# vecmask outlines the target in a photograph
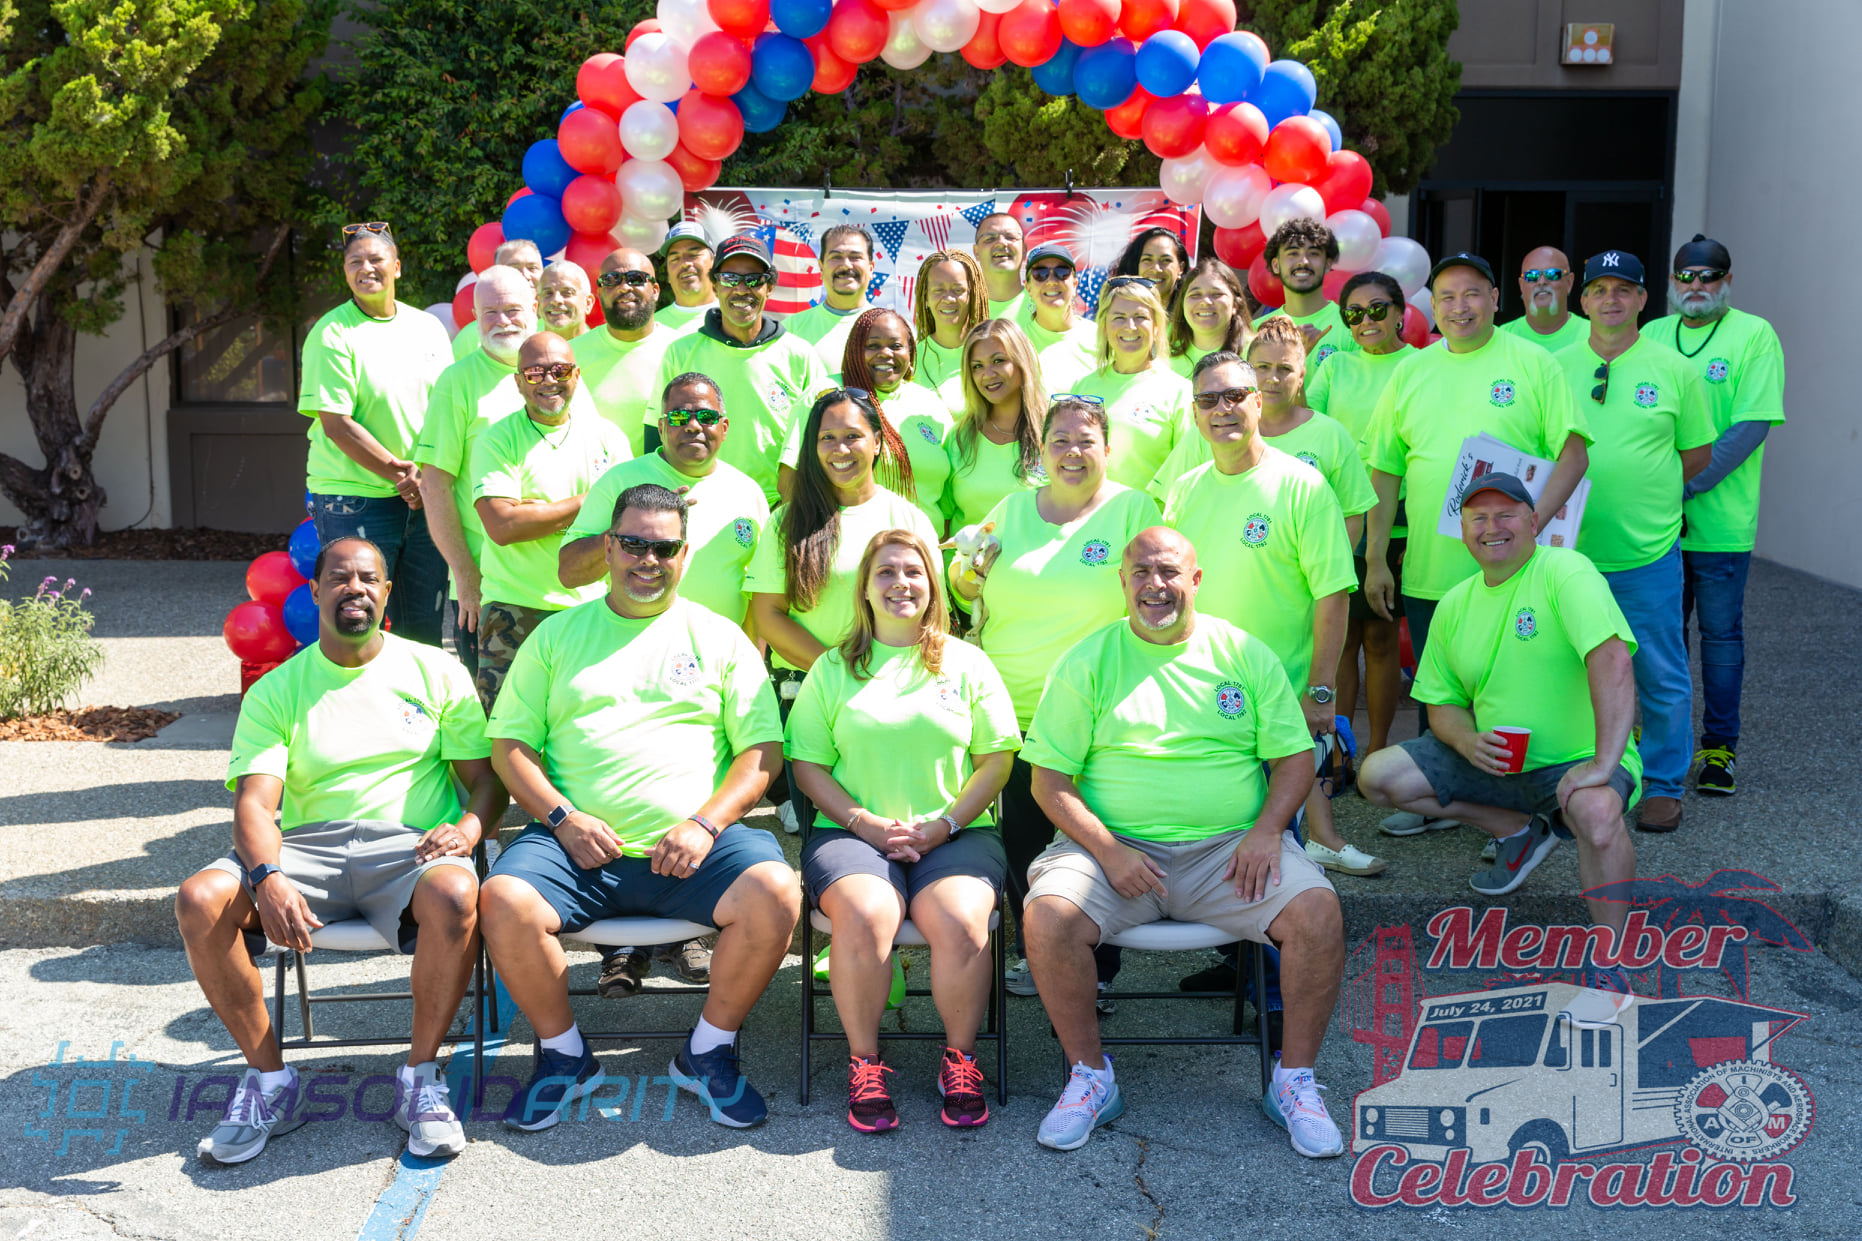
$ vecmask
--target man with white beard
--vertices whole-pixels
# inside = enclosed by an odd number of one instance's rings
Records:
[[[1588,339],[1589,325],[1584,318],[1571,312],[1570,302],[1575,276],[1567,256],[1556,247],[1542,246],[1529,251],[1522,261],[1519,287],[1525,311],[1521,317],[1503,325],[1501,329],[1555,352]]]
[[[514,269],[526,280],[534,291],[539,289],[545,263],[534,241],[519,238],[505,241],[494,252],[493,265]],[[452,342],[452,356],[456,362],[479,349],[482,339],[477,321],[458,331]]]

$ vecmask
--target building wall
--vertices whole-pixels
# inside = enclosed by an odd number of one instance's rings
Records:
[[[1462,89],[1571,90],[1631,90],[1674,89],[1681,81],[1683,52],[1683,0],[1461,0],[1458,29],[1450,38],[1449,51],[1462,65]],[[1609,65],[1567,66],[1561,63],[1565,25],[1601,23],[1615,24],[1613,60]],[[1687,0],[1686,6],[1691,12],[1695,0]]]

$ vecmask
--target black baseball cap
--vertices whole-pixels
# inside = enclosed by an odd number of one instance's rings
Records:
[[[1461,504],[1464,508],[1476,495],[1486,491],[1495,491],[1517,502],[1534,504],[1535,500],[1522,481],[1510,473],[1491,472],[1475,478],[1464,490],[1461,497]]]
[[[1492,267],[1485,259],[1478,255],[1463,251],[1446,256],[1436,262],[1430,270],[1425,286],[1432,288],[1434,282],[1442,272],[1455,267],[1466,267],[1476,270],[1486,278],[1490,284],[1497,284]]]
[[[1588,259],[1585,264],[1583,279],[1586,286],[1594,280],[1605,277],[1616,277],[1641,286],[1646,285],[1645,269],[1640,259],[1629,253],[1613,249],[1603,252]]]
[[[1038,260],[1045,258],[1056,258],[1077,270],[1078,266],[1069,248],[1063,245],[1049,242],[1038,245],[1029,250],[1024,260],[1024,271],[1033,267]]]
[[[715,266],[721,266],[726,259],[740,255],[748,256],[758,261],[766,271],[774,271],[774,265],[769,249],[760,238],[750,235],[736,235],[718,245],[715,251]]]

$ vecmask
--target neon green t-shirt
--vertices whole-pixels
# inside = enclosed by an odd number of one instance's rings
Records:
[[[1069,648],[1095,630],[1125,616],[1125,600],[1118,573],[1124,549],[1138,533],[1159,523],[1157,505],[1138,491],[1108,482],[1100,505],[1084,517],[1061,527],[1041,518],[1036,490],[1019,491],[1006,497],[987,515],[1002,546],[982,586],[984,617],[977,640],[998,668],[1010,693],[1021,727],[1031,723],[1048,673]]]
[[[1465,440],[1483,432],[1532,455],[1555,461],[1572,433],[1589,443],[1592,438],[1586,417],[1572,396],[1570,385],[1550,353],[1497,330],[1481,348],[1467,353],[1451,353],[1443,343],[1406,353],[1382,393],[1368,434],[1370,468],[1406,479],[1411,526],[1404,562],[1403,594],[1427,600],[1441,598],[1454,585],[1477,571],[1476,563],[1459,541],[1434,532]]]
[[[480,348],[481,340],[477,323],[475,319],[463,327],[453,337],[451,343],[451,356],[454,361],[461,360]]]
[[[492,498],[556,502],[584,495],[611,466],[629,459],[627,444],[619,429],[605,419],[573,416],[560,427],[547,427],[522,414],[501,420],[486,430],[473,449],[474,500]],[[607,593],[600,580],[574,589],[562,586],[558,577],[559,550],[564,536],[561,532],[503,546],[487,537],[481,550],[482,599],[540,609],[569,607]]]
[[[953,417],[933,393],[913,382],[904,382],[888,392],[877,393],[881,407],[901,437],[911,469],[915,500],[941,538],[947,515],[944,509],[950,466],[944,446],[954,424]],[[807,420],[798,418],[784,441],[780,462],[792,469],[798,468],[802,449],[801,439]],[[830,384],[839,386],[843,379],[837,374],[830,376]]]
[[[1464,580],[1444,596],[1435,613],[1411,695],[1419,702],[1469,708],[1480,730],[1515,726],[1532,729],[1524,770],[1587,759],[1595,755],[1596,727],[1585,662],[1586,655],[1614,636],[1625,641],[1633,655],[1638,645],[1602,574],[1581,554],[1565,549],[1537,548],[1525,564],[1500,586],[1488,586],[1480,574]],[[1624,765],[1640,778],[1641,758],[1633,745],[1626,749]]]
[[[687,520],[688,561],[679,589],[680,596],[710,609],[741,626],[749,607],[743,576],[755,546],[769,520],[769,510],[760,488],[746,475],[721,461],[714,462],[710,473],[696,480],[679,472],[659,450],[615,465],[600,476],[587,493],[578,517],[562,538],[564,545],[591,535],[603,535],[611,528],[614,506],[623,492],[636,485],[655,483],[674,490],[685,487],[692,503]]]
[[[913,381],[937,393],[954,412],[961,409],[963,400],[961,388],[962,345],[947,348],[928,336],[919,340]]]
[[[836,647],[850,632],[854,619],[854,579],[869,542],[880,532],[894,528],[912,531],[935,551],[940,538],[918,506],[881,487],[865,504],[840,508],[840,527],[826,580],[811,610],[790,612],[793,619],[826,648]],[[785,523],[789,506],[783,505],[773,511],[766,535],[759,539],[746,573],[744,591],[786,596],[787,583]],[[778,668],[795,667],[772,649],[771,656]]]
[[[1067,652],[1054,668],[1024,744],[1025,761],[1073,777],[1089,807],[1113,833],[1144,840],[1178,844],[1251,828],[1264,803],[1267,785],[1262,761],[1295,756],[1309,763],[1313,744],[1291,685],[1279,661],[1265,644],[1217,617],[1199,614],[1188,640],[1168,647],[1137,638],[1124,618],[1095,631]]]
[[[974,437],[972,455],[966,462],[954,428],[944,439],[949,468],[945,508],[951,515],[950,527],[953,531],[981,522],[1005,497],[1044,484],[1045,477],[1038,460],[1030,476],[1020,477],[1014,472],[1022,454],[1019,442],[997,445],[980,433]]]
[[[1588,340],[1590,332],[1589,321],[1573,312],[1557,331],[1549,334],[1541,334],[1533,329],[1527,316],[1523,315],[1500,326],[1500,330],[1511,333],[1521,339],[1537,344],[1551,352],[1555,353]]]
[[[1282,662],[1289,680],[1304,691],[1313,656],[1313,613],[1316,600],[1356,587],[1356,574],[1340,508],[1326,481],[1316,470],[1270,446],[1259,464],[1239,475],[1223,475],[1212,462],[1196,468],[1173,484],[1165,500],[1165,522],[1193,542],[1204,577],[1196,602],[1199,615],[1220,617],[1262,640]]]
[[[1675,314],[1644,325],[1642,336],[1677,349],[1705,382],[1717,438],[1739,421],[1783,422],[1784,358],[1777,333],[1764,318],[1731,308],[1714,324],[1699,330],[1685,326]],[[1738,552],[1754,549],[1765,444],[1760,445],[1718,485],[1684,502],[1688,529],[1681,542],[1685,551]]]
[[[1366,438],[1377,402],[1399,363],[1413,350],[1409,344],[1400,344],[1396,350],[1382,354],[1372,354],[1361,350],[1337,354],[1331,365],[1308,377],[1305,384],[1305,398],[1307,406],[1338,421],[1356,442],[1368,476],[1370,447]],[[1398,520],[1392,525],[1391,538],[1406,538],[1408,530],[1402,519],[1407,513],[1401,503],[1407,492],[1406,484],[1399,483]]]
[[[1213,350],[1201,349],[1192,344],[1185,353],[1171,355],[1167,361],[1171,369],[1186,380],[1191,379],[1195,364]]]
[[[873,645],[867,679],[857,679],[838,649],[830,649],[812,668],[792,706],[785,728],[788,758],[829,767],[834,779],[858,805],[879,817],[913,823],[948,812],[975,768],[971,756],[1020,749],[1020,735],[1007,691],[989,659],[975,647],[953,638],[944,642],[940,672],[927,672],[917,649]],[[969,827],[991,828],[995,820],[987,809]],[[839,825],[820,813],[813,826],[828,830]]]
[[[398,300],[393,318],[373,319],[349,298],[319,319],[304,340],[298,410],[309,417],[306,486],[313,494],[388,497],[397,495],[395,485],[352,460],[326,434],[318,417],[321,412],[349,416],[396,458],[409,460],[425,420],[430,390],[449,363],[449,341],[437,318]]]
[[[1161,363],[1156,363],[1134,374],[1120,374],[1108,363],[1083,376],[1074,387],[1076,394],[1101,397],[1110,423],[1110,454],[1107,476],[1114,481],[1141,491],[1147,489],[1179,441],[1186,436],[1199,438],[1192,411],[1192,392],[1188,381]]]
[[[1282,307],[1273,309],[1255,322],[1278,316],[1285,316],[1301,327],[1311,326],[1322,329],[1330,328],[1312,349],[1307,360],[1308,383],[1327,359],[1339,352],[1355,353],[1362,351],[1343,319],[1341,310],[1336,302],[1327,301],[1319,310],[1304,316],[1293,316]]]
[[[687,307],[672,302],[656,311],[654,317],[657,324],[680,334],[701,324],[706,313],[718,307],[718,303],[713,300],[695,306]]]
[[[1344,428],[1324,414],[1316,411],[1303,423],[1277,436],[1262,435],[1266,444],[1314,468],[1326,479],[1345,516],[1361,515],[1375,506],[1376,498],[1356,443]],[[1181,438],[1147,490],[1161,502],[1174,482],[1191,469],[1214,460],[1208,441],[1199,432]]]
[[[717,383],[731,427],[720,457],[758,482],[770,504],[778,501],[777,469],[780,450],[793,424],[805,419],[815,397],[832,386],[827,370],[809,343],[785,330],[759,344],[746,346],[716,338],[701,326],[678,336],[665,351],[654,386],[660,391],[678,374],[696,371],[708,375]]]
[[[1036,355],[1042,390],[1051,395],[1075,390],[1073,386],[1097,366],[1097,328],[1092,321],[1076,317],[1064,332],[1053,332],[1041,326],[1035,319],[1032,302],[1024,301],[1012,319],[1027,335]]]
[[[713,795],[735,757],[754,746],[782,739],[776,703],[762,660],[741,628],[712,611],[681,598],[657,617],[636,620],[619,617],[603,598],[544,619],[519,649],[487,728],[490,737],[521,742],[539,753],[548,778],[574,808],[603,820],[620,838],[625,856],[647,857],[663,835],[701,807]]]
[[[645,426],[657,424],[662,408],[662,388],[654,386],[660,371],[660,363],[673,338],[672,332],[659,327],[637,341],[620,341],[604,326],[591,329],[571,342],[571,350],[582,373],[580,391],[587,392],[599,414],[619,428],[625,436],[632,456],[644,454]]]
[[[844,365],[845,345],[855,322],[863,311],[873,308],[866,301],[851,311],[839,312],[824,302],[789,316],[784,321],[785,330],[812,344],[824,367],[830,372],[840,372]]]
[[[1680,452],[1712,443],[1716,435],[1704,385],[1678,353],[1644,335],[1610,363],[1606,397],[1601,407],[1590,399],[1602,361],[1587,340],[1555,355],[1579,399],[1589,403],[1588,419],[1593,435],[1586,478],[1593,482],[1576,545],[1600,571],[1613,572],[1642,567],[1663,557],[1674,545],[1681,531],[1683,474]]]
[[[426,830],[457,820],[463,805],[449,763],[489,756],[484,713],[464,665],[440,650],[386,633],[377,656],[359,668],[344,668],[329,660],[315,641],[256,682],[244,696],[230,750],[227,788],[249,773],[276,776],[284,782],[280,829],[333,820],[386,820]]]
[[[1028,295],[1025,288],[1013,297],[1005,300],[986,299],[988,318],[1017,319],[1025,313],[1028,305]]]

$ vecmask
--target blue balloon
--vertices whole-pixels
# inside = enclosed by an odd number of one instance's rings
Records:
[[[1212,105],[1243,101],[1259,85],[1267,64],[1261,43],[1238,32],[1232,32],[1213,39],[1202,52],[1198,72],[1198,80],[1205,99]]]
[[[556,138],[536,141],[528,148],[522,162],[522,174],[526,185],[535,194],[559,200],[569,184],[581,174],[562,157]],[[511,236],[507,228],[506,235]]]
[[[1043,64],[1032,69],[1032,77],[1039,88],[1050,95],[1062,96],[1071,95],[1075,92],[1074,71],[1082,52],[1082,48],[1063,37],[1060,48],[1052,58]]]
[[[534,242],[543,256],[551,255],[565,247],[572,232],[562,214],[559,199],[538,193],[533,193],[517,199],[505,208],[501,223],[506,239],[528,239]]]
[[[1075,88],[1081,103],[1102,111],[1118,106],[1130,98],[1137,86],[1135,67],[1135,47],[1128,38],[1114,37],[1102,45],[1082,51],[1074,71]]]
[[[1173,30],[1165,30],[1150,36],[1138,47],[1135,64],[1137,83],[1157,98],[1167,98],[1183,93],[1196,78],[1199,67],[1199,53],[1194,41],[1189,35]]]
[[[559,124],[569,116],[575,112],[583,109],[586,105],[579,100],[570,104],[564,111],[559,119]]]
[[[746,132],[759,133],[769,132],[778,126],[786,114],[786,102],[772,99],[759,90],[753,81],[731,97],[738,107],[741,114]]]
[[[1271,127],[1290,117],[1308,114],[1316,101],[1316,81],[1308,69],[1297,61],[1276,60],[1267,67],[1259,84],[1247,97],[1260,109]]]
[[[308,579],[312,577],[315,560],[320,549],[320,544],[313,521],[305,520],[292,532],[287,549],[294,570],[302,577]]]
[[[780,32],[798,39],[810,38],[824,30],[832,13],[832,0],[771,0],[770,14]]]
[[[801,40],[783,33],[765,32],[757,37],[752,49],[753,58],[752,83],[761,93],[773,100],[785,103],[800,98],[808,92],[815,74],[813,55]]]
[[[307,517],[314,513],[314,509],[312,497],[312,494],[307,488],[304,494],[304,507]]]
[[[317,606],[312,596],[310,584],[306,583],[298,586],[287,596],[282,608],[284,624],[291,635],[302,647],[318,639],[319,619]]]
[[[1342,131],[1336,120],[1327,112],[1315,108],[1309,111],[1308,116],[1317,121],[1327,130],[1331,138],[1332,150],[1337,151],[1343,149]]]

